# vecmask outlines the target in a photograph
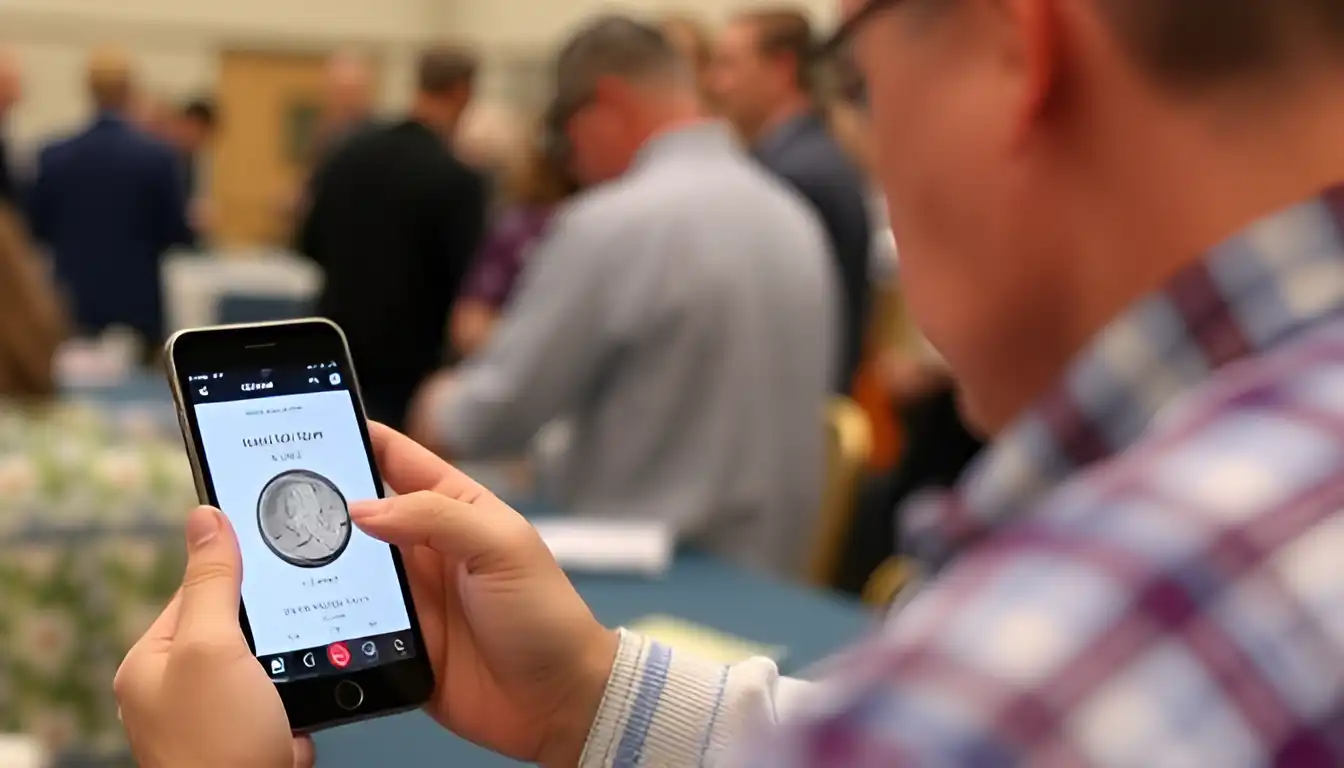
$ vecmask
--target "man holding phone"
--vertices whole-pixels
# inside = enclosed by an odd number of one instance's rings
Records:
[[[1314,0],[1172,3],[1165,0],[846,0],[841,36],[852,40],[869,81],[883,176],[914,314],[957,376],[970,415],[997,438],[948,502],[913,510],[914,537],[930,578],[881,634],[842,658],[817,685],[784,680],[766,659],[724,668],[596,623],[524,519],[409,440],[375,428],[373,447],[389,484],[405,495],[353,507],[355,524],[406,552],[421,623],[439,682],[429,712],[455,733],[508,755],[549,765],[1088,765],[1333,766],[1344,764],[1344,559],[1344,190],[1344,91],[1344,13]],[[121,669],[117,686],[132,744],[148,765],[289,766],[295,756],[273,686],[257,672],[237,627],[237,554],[218,515],[198,510],[188,532],[215,536],[193,553],[182,595]]]

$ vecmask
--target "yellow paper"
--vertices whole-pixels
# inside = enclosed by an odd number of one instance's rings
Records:
[[[664,615],[651,615],[636,620],[626,626],[629,630],[671,646],[677,650],[713,662],[728,664],[740,662],[753,657],[764,656],[779,662],[787,653],[787,648],[758,643],[682,619]]]

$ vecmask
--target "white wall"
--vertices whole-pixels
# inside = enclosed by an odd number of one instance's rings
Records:
[[[653,16],[673,11],[690,14],[715,25],[740,7],[777,0],[627,0],[619,4],[600,0],[0,0],[0,42],[16,48],[24,63],[27,96],[6,127],[19,163],[40,140],[77,126],[88,114],[82,85],[85,57],[90,47],[107,43],[122,44],[135,53],[142,81],[148,89],[175,98],[213,89],[220,51],[230,48],[325,49],[354,44],[382,59],[384,107],[398,108],[409,94],[416,48],[429,39],[474,42],[486,57],[485,98],[513,98],[544,83],[549,58],[568,31],[585,17],[608,10],[628,10]],[[833,21],[837,0],[794,0],[813,11],[820,25]]]
[[[23,61],[26,96],[7,128],[20,157],[38,141],[75,126],[88,115],[82,84],[85,59],[90,47],[107,43],[123,45],[135,54],[142,82],[148,89],[175,98],[213,89],[220,51],[230,48],[323,49],[351,45],[366,49],[383,60],[383,94],[390,107],[405,99],[414,48],[444,26],[443,6],[453,0],[0,0],[0,42],[14,46]]]
[[[700,20],[712,28],[721,24],[736,11],[756,5],[793,5],[810,11],[820,34],[824,34],[836,20],[839,0],[625,0],[621,2],[606,0],[447,0],[440,8],[441,28],[462,39],[477,43],[485,54],[486,64],[483,92],[490,98],[526,102],[532,111],[545,98],[537,95],[549,88],[550,60],[567,35],[586,18],[606,12],[628,12],[651,19],[674,13]]]
[[[282,37],[339,39],[345,37],[381,40],[416,38],[430,12],[431,3],[421,0],[325,0],[319,3],[308,0],[0,0],[0,11],[46,15],[78,24],[146,25],[207,30],[216,35],[255,35],[265,37]]]
[[[820,26],[834,21],[838,0],[628,0],[618,3],[601,0],[452,0],[446,12],[452,30],[485,43],[527,48],[538,45],[554,46],[566,32],[586,17],[607,11],[630,11],[656,16],[670,12],[682,13],[703,19],[710,24],[718,24],[737,10],[754,5],[791,3],[809,10]]]

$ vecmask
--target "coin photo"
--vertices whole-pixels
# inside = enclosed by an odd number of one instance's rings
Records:
[[[338,559],[348,544],[352,532],[347,501],[333,483],[321,475],[305,470],[292,470],[276,476],[265,485],[258,500],[258,526],[263,539],[271,550],[284,561],[299,567],[312,568],[326,565]]]

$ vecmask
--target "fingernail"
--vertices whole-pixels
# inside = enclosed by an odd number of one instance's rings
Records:
[[[219,512],[213,508],[201,507],[191,511],[186,523],[186,536],[190,549],[197,549],[209,543],[220,531]]]
[[[382,514],[387,511],[388,504],[386,500],[372,500],[368,501],[357,502],[350,507],[350,514],[353,519],[357,521],[366,521]]]

